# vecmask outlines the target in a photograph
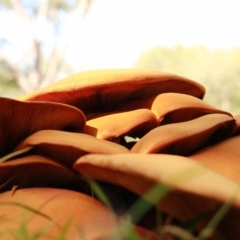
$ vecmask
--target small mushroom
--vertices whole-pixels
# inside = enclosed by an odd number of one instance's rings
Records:
[[[125,136],[133,136],[139,138],[143,136],[148,132],[158,126],[158,123],[156,117],[150,110],[146,109],[138,109],[133,111],[121,112],[115,112],[103,113],[95,116],[91,119],[87,121],[84,131],[86,133],[96,136],[97,138],[112,141],[119,142],[120,137]],[[89,127],[97,130],[93,133],[89,133]]]
[[[12,151],[16,145],[31,134],[37,131],[45,129],[53,129],[80,132],[83,130],[86,120],[84,114],[78,109],[74,107],[67,105],[58,103],[44,102],[23,102],[7,98],[0,98],[0,158]]]
[[[210,113],[218,113],[225,114],[231,116],[231,114],[225,111],[216,108],[206,103],[202,100],[192,96],[186,94],[172,93],[164,93],[145,99],[134,100],[123,103],[118,106],[115,110],[128,111],[134,110],[140,108],[146,108],[151,110],[157,117],[159,124],[161,125],[186,121],[188,121]]]
[[[200,148],[212,143],[220,141],[228,137],[234,132],[235,128],[235,120],[231,117],[227,115],[221,114],[210,114],[188,121],[179,123],[175,123],[161,126],[156,128],[152,130],[136,143],[131,150],[132,153],[164,153],[180,155],[186,156],[191,154],[195,151],[199,150]]]
[[[12,187],[17,186],[18,188],[35,187],[52,187],[69,189],[84,190],[84,188],[87,184],[82,180],[80,176],[70,169],[63,166],[58,163],[52,159],[46,157],[35,155],[32,155],[20,158],[6,162],[0,164],[0,176],[1,174],[0,183],[0,192],[11,190]]]
[[[22,141],[15,149],[16,152],[29,146],[33,146],[31,153],[35,154],[48,156],[57,160],[61,163],[70,167],[80,157],[86,154],[91,153],[113,154],[120,153],[127,153],[130,151],[128,149],[118,144],[112,142],[101,140],[89,135],[80,133],[65,132],[61,131],[53,130],[43,130],[35,133],[31,135]]]
[[[125,101],[147,98],[151,96],[166,92],[175,92],[188,94],[202,99],[206,91],[203,86],[189,79],[172,74],[146,70],[136,69],[107,69],[105,70],[101,70],[89,71],[76,74],[57,82],[46,88],[41,89],[22,97],[21,100],[32,101],[48,101],[65,103],[79,108],[87,115],[91,113],[112,111],[117,105]]]

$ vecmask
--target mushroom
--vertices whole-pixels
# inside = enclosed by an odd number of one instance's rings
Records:
[[[29,146],[33,146],[31,153],[50,157],[59,161],[60,163],[71,167],[74,162],[80,157],[88,153],[116,154],[117,153],[127,153],[130,151],[128,149],[118,144],[112,142],[101,140],[87,134],[79,133],[66,132],[55,130],[41,130],[31,135],[22,141],[15,149],[16,152]]]
[[[97,138],[112,141],[119,142],[120,137],[125,136],[133,136],[139,138],[143,136],[148,132],[158,126],[158,122],[155,115],[151,111],[147,109],[138,109],[133,111],[121,112],[114,112],[104,113],[96,115],[91,119],[87,121],[84,131],[86,133],[96,136]],[[96,130],[95,132],[89,131],[89,127]]]
[[[156,205],[163,211],[169,214],[183,222],[188,221],[199,215],[203,214],[208,217],[203,219],[204,224],[219,210],[222,205],[228,203],[231,210],[229,214],[234,216],[234,223],[223,220],[223,225],[217,229],[229,240],[234,240],[240,238],[240,233],[238,221],[240,214],[240,199],[239,184],[236,183],[202,166],[195,161],[189,158],[163,154],[120,154],[112,155],[90,154],[82,157],[74,164],[74,168],[87,177],[121,186],[141,196],[148,201]],[[227,213],[227,220],[231,219]],[[229,236],[227,234],[232,232]]]
[[[150,109],[156,116],[160,125],[179,122],[188,121],[210,113],[218,113],[225,114],[231,116],[231,114],[225,111],[216,108],[206,103],[202,100],[187,94],[183,94],[168,92],[170,93],[164,93],[145,99],[141,99],[125,102],[119,105],[115,110],[120,111],[129,111],[134,110],[139,108],[143,108]]]
[[[97,200],[84,194],[77,192],[68,190],[49,188],[27,188],[13,192],[11,191],[0,194],[0,202],[1,214],[4,218],[4,224],[0,224],[1,238],[2,240],[16,239],[16,234],[22,224],[24,224],[29,237],[31,237],[38,233],[39,235],[38,239],[59,239],[61,235],[65,239],[81,240],[111,239],[115,237],[124,239],[128,239],[128,235],[129,223],[127,230],[118,226],[128,225],[122,219],[118,218]],[[156,234],[136,226],[132,226],[141,237],[149,237],[148,240],[158,240]]]
[[[58,103],[44,102],[23,102],[7,98],[0,97],[0,124],[1,128],[0,135],[0,157],[1,157],[11,152],[17,144],[31,134],[37,131],[44,129],[54,129],[68,131],[80,132],[83,130],[86,120],[84,115],[81,110],[71,106],[63,104]]]
[[[51,187],[71,189],[79,190],[84,191],[86,184],[81,177],[69,168],[67,168],[50,158],[45,157],[36,155],[32,155],[23,157],[6,162],[0,164],[0,176],[1,174],[0,183],[0,192],[9,191],[12,187],[17,186],[18,188],[35,187]]]
[[[104,70],[98,70],[79,73],[68,77],[51,85],[51,86],[38,90],[22,97],[21,100],[30,101],[48,101],[65,103],[79,108],[87,115],[91,113],[107,112],[111,111],[119,104],[125,101],[137,99],[142,99],[165,92],[175,92],[188,94],[202,99],[206,91],[203,86],[189,79],[172,74],[138,69],[106,69]]]
[[[168,73],[135,69],[113,69],[92,71],[72,75],[46,88],[38,90],[21,98],[24,102],[0,98],[1,139],[0,157],[12,152],[14,148],[21,153],[29,150],[28,154],[39,154],[27,156],[0,164],[2,192],[13,188],[12,193],[3,193],[15,196],[25,190],[14,191],[14,186],[21,188],[42,186],[72,189],[90,194],[89,184],[86,186],[81,175],[76,170],[89,178],[120,186],[146,199],[159,207],[165,212],[182,221],[189,221],[198,214],[206,214],[204,225],[224,203],[231,203],[232,207],[223,220],[219,229],[228,240],[233,240],[240,236],[240,231],[237,222],[239,215],[240,197],[238,192],[239,182],[236,172],[238,168],[223,170],[230,167],[221,158],[218,166],[215,158],[208,162],[205,157],[222,151],[231,151],[228,155],[238,153],[234,148],[239,142],[238,138],[233,136],[239,133],[238,115],[233,118],[230,113],[215,108],[201,101],[205,93],[203,86],[189,79]],[[80,203],[86,212],[77,216],[76,212],[80,206],[76,206],[76,192],[68,193],[64,190],[53,190],[54,195],[45,194],[45,190],[41,189],[36,195],[43,191],[44,200],[36,207],[44,210],[48,203],[53,204],[44,214],[50,213],[51,219],[56,216],[55,222],[61,225],[68,216],[75,216],[89,232],[89,239],[105,238],[116,226],[100,230],[100,235],[93,235],[99,232],[98,226],[90,222],[89,218],[99,219],[103,213],[93,206]],[[130,151],[119,145],[104,140],[119,142],[123,136],[136,136],[141,138]],[[42,221],[30,221],[37,218],[31,215],[29,219],[29,226],[35,231]],[[189,158],[163,154],[144,154],[147,153],[165,153],[189,156],[199,149],[211,145]],[[112,225],[103,216],[102,227]],[[70,204],[70,215],[65,214],[61,209],[69,207]],[[60,230],[53,230],[50,234],[55,238]],[[228,161],[236,164],[238,155]],[[73,229],[73,235],[68,235],[70,239],[74,239],[76,233]],[[235,223],[231,226],[228,222],[232,218]],[[57,198],[64,195],[63,203]],[[218,145],[217,142],[232,137]],[[29,201],[34,204],[34,200],[30,196]],[[24,192],[22,199],[28,199]],[[155,198],[151,198],[151,192]]]
[[[64,229],[66,229],[66,233],[64,234],[64,238],[69,239],[87,239],[91,240],[109,238],[116,230],[116,223],[112,214],[98,201],[84,194],[68,190],[48,188],[32,188],[30,189],[24,189],[15,191],[13,195],[11,191],[0,194],[0,200],[1,214],[5,215],[8,217],[0,227],[1,231],[6,234],[0,236],[3,239],[14,239],[12,233],[16,232],[21,224],[25,224],[29,235],[32,236],[38,232],[42,232],[40,239],[57,239],[64,233]],[[27,208],[21,207],[22,206],[27,206]]]
[[[133,153],[166,153],[186,156],[191,154],[202,147],[224,139],[231,135],[235,129],[235,120],[231,117],[227,115],[221,114],[210,114],[188,121],[179,123],[175,123],[162,126],[156,128],[152,130],[148,133],[134,145],[130,151]]]

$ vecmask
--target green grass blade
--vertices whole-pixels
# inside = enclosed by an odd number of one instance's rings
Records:
[[[129,213],[132,217],[133,222],[136,223],[151,209],[153,205],[158,204],[156,203],[162,199],[162,198],[168,194],[171,189],[171,188],[165,185],[156,184],[153,188],[152,188],[141,198],[138,199],[128,211],[125,215],[126,218]]]
[[[1,158],[0,159],[0,163],[2,163],[12,158],[27,152],[31,150],[33,147],[34,146],[30,146],[28,147],[27,147],[23,149],[13,152]]]
[[[41,211],[39,211],[24,204],[15,202],[0,202],[0,205],[13,205],[18,206],[22,208],[32,212],[47,219],[55,224],[60,227],[52,218],[45,214],[40,212]]]

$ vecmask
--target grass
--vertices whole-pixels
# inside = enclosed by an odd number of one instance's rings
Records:
[[[30,146],[28,147],[27,147],[23,149],[16,151],[13,152],[4,156],[5,157],[0,158],[0,163],[6,162],[6,161],[10,160],[10,159],[15,157],[20,156],[25,153],[29,152],[29,151],[34,147]]]

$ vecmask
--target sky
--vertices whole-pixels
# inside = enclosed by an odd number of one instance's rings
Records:
[[[185,46],[189,46],[195,44],[202,44],[208,47],[222,47],[227,48],[240,45],[240,0],[98,0],[91,10],[79,29],[76,36],[71,43],[71,48],[69,52],[72,63],[77,67],[79,63],[78,58],[83,57],[86,68],[91,67],[99,68],[104,67],[127,67],[137,61],[138,58],[141,53],[159,45],[170,47],[179,44]]]
[[[141,53],[157,46],[164,46],[169,47],[179,44],[186,46],[190,46],[194,44],[201,44],[210,48],[217,47],[229,48],[235,46],[240,46],[240,0],[96,0],[87,16],[83,19],[75,31],[66,54],[66,58],[73,67],[77,70],[81,70],[99,68],[113,68],[130,67],[136,62]],[[13,21],[11,16],[0,14],[0,36],[7,36],[11,38],[18,51],[9,48],[8,53],[13,59],[21,56],[21,49],[27,48],[29,43],[26,38],[27,34],[23,25],[19,22]],[[39,32],[39,37],[47,38],[49,34],[48,29],[43,27],[43,32]]]

